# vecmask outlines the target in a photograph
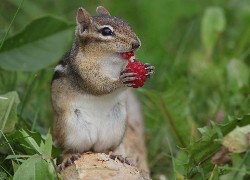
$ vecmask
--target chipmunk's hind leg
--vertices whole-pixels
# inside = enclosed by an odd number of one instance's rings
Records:
[[[81,156],[79,153],[72,154],[70,153],[66,153],[68,154],[64,154],[62,163],[57,166],[58,173],[59,172],[63,170],[68,167],[74,163],[74,161],[78,160]]]
[[[136,161],[135,163],[134,159],[126,157],[124,157],[121,155],[115,155],[111,154],[110,153],[109,158],[114,160],[118,160],[123,163],[133,166],[136,166]]]
[[[108,156],[109,154],[109,158],[115,160],[115,161],[117,160],[121,162],[132,166],[136,166],[137,164],[137,159],[129,157],[126,156],[126,153],[125,148],[123,143],[121,143],[114,151],[110,150]]]

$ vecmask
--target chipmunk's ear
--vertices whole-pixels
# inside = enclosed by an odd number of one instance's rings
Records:
[[[107,9],[106,9],[102,6],[98,6],[96,9],[97,14],[101,16],[111,16]]]
[[[91,16],[85,9],[81,8],[79,8],[77,14],[76,18],[77,24],[81,26],[82,28],[81,30],[82,32],[90,25],[91,21]]]

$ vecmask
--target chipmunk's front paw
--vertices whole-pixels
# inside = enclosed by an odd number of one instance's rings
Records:
[[[137,80],[136,73],[131,72],[127,72],[127,69],[123,70],[120,74],[120,78],[123,83],[124,84],[128,87],[130,87],[134,86],[134,81]]]
[[[57,171],[59,172],[63,170],[74,163],[74,161],[78,160],[81,156],[78,152],[77,154],[73,154],[70,156],[66,158],[64,158],[63,162],[57,166]]]
[[[146,75],[147,78],[151,78],[154,73],[154,69],[156,68],[148,63],[143,64],[145,65],[145,68],[147,72]]]

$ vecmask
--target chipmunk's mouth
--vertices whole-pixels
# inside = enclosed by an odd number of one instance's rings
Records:
[[[134,52],[132,51],[127,52],[119,53],[120,55],[123,59],[128,59],[133,56],[134,56]]]

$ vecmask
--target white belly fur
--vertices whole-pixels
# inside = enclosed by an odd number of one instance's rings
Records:
[[[124,134],[125,130],[127,116],[126,107],[126,100],[127,92],[123,90],[118,90],[108,95],[100,96],[96,96],[79,94],[74,103],[70,105],[71,113],[70,118],[66,122],[66,135],[65,145],[66,149],[72,149],[80,153],[85,151],[92,150],[96,152],[101,152],[106,151],[119,145]]]

